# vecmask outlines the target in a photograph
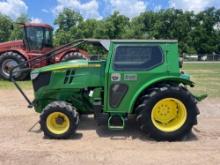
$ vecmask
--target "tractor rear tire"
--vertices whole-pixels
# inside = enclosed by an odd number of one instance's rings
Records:
[[[61,61],[64,62],[72,60],[87,59],[84,55],[79,52],[75,51],[76,52],[70,52],[66,54],[65,55],[62,59]]]
[[[79,115],[75,108],[68,103],[63,101],[55,101],[46,106],[42,112],[40,116],[40,124],[41,128],[44,133],[45,137],[47,137],[53,139],[66,139],[71,137],[75,133],[79,123]]]
[[[195,99],[187,89],[181,86],[176,85],[176,86],[166,84],[160,87],[151,88],[145,95],[141,97],[135,111],[137,115],[136,120],[139,126],[142,131],[149,134],[149,136],[159,141],[173,141],[180,140],[191,131],[193,125],[197,124],[197,116],[199,113],[196,103]]]
[[[6,79],[4,80],[9,80],[10,78],[10,70],[17,65],[21,64],[26,61],[24,57],[23,57],[19,54],[15,52],[6,52],[0,55],[0,74],[1,78]],[[24,80],[28,77],[29,73],[29,72],[25,71],[27,72],[21,72],[23,73],[16,72],[18,73],[14,75],[14,78],[17,80]],[[22,69],[26,67],[27,66],[23,66],[18,69]]]

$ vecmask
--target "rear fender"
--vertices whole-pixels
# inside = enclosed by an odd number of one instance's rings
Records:
[[[152,81],[148,82],[141,87],[134,95],[131,101],[129,107],[131,113],[134,109],[135,104],[137,100],[139,97],[143,92],[144,91],[150,87],[156,84],[165,83],[171,82],[175,83],[180,84],[188,85],[192,87],[194,86],[194,82],[191,81],[180,77],[170,76],[169,77],[165,77],[157,79],[153,79]]]
[[[1,54],[8,52],[14,52],[19,54],[25,58],[27,61],[29,58],[28,54],[23,50],[21,49],[9,49],[9,50],[1,52]]]
[[[19,49],[11,49],[0,53],[1,54],[8,52],[14,52],[19,54],[20,55],[27,61],[29,60],[29,57],[27,53],[23,50]],[[31,64],[27,64],[28,66]]]

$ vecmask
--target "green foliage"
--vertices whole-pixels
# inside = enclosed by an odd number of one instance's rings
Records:
[[[104,27],[106,31],[106,35],[111,39],[124,38],[125,34],[126,34],[126,30],[128,29],[130,22],[129,23],[129,18],[125,16],[119,14],[121,13],[118,12],[114,12],[113,15],[112,15],[105,20],[104,23]]]
[[[187,53],[192,54],[196,53],[200,54],[213,53],[220,53],[220,47],[219,43],[220,39],[220,9],[210,8],[197,14],[193,12],[184,12],[178,9],[172,9],[162,10],[157,12],[147,11],[132,19],[122,15],[118,12],[115,12],[110,16],[102,20],[98,20],[92,19],[84,20],[80,15],[73,11],[69,9],[65,9],[62,13],[60,13],[55,22],[58,28],[55,34],[56,42],[58,45],[62,44],[67,43],[75,39],[82,38],[87,38],[120,39],[126,38],[129,39],[178,39],[179,43],[180,53]]]
[[[23,38],[23,32],[20,24],[18,23],[24,23],[29,22],[29,19],[27,15],[23,14],[14,21],[8,17],[1,14],[0,15],[0,42],[5,42],[5,41],[21,39]]]
[[[8,41],[12,30],[12,20],[8,17],[1,14],[0,15],[0,42],[3,42]]]
[[[102,20],[90,19],[84,20],[80,14],[70,9],[65,8],[57,17],[54,23],[56,27],[56,30],[54,34],[54,43],[56,46],[68,43],[76,39],[83,38],[113,39],[178,39],[179,43],[180,53],[195,54],[193,53],[201,54],[220,53],[220,9],[210,8],[197,14],[193,12],[184,12],[178,9],[164,9],[157,12],[147,11],[132,19],[120,14],[119,12],[115,12],[110,16]],[[19,25],[14,24],[14,30],[10,29],[13,22],[9,17],[0,14],[0,42],[11,40],[20,39],[22,38],[22,31]],[[14,22],[29,22],[28,16],[22,15]],[[100,50],[85,46],[91,53],[95,54],[99,53]]]
[[[58,26],[59,28],[56,30],[54,39],[55,39],[54,43],[56,44],[54,45],[61,45],[70,42],[75,39],[80,38],[81,38],[80,30],[81,30],[79,25],[83,22],[83,18],[80,14],[73,11],[71,9],[65,8],[62,13],[61,12],[55,20],[54,24]]]
[[[13,24],[13,29],[10,36],[10,40],[14,40],[23,39],[23,28],[21,28],[22,25],[20,24],[28,22],[29,20],[28,16],[24,14],[21,15],[21,16],[16,19],[14,25]]]

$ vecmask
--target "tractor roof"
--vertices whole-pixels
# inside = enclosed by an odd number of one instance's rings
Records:
[[[109,50],[110,44],[111,42],[118,43],[176,43],[179,41],[175,40],[147,40],[131,39],[112,39],[114,40],[106,39],[85,39],[81,40],[87,42],[85,43],[97,44],[101,45],[107,50]]]
[[[41,27],[51,29],[53,29],[52,26],[48,25],[49,24],[35,23],[25,23],[24,25],[27,27]]]

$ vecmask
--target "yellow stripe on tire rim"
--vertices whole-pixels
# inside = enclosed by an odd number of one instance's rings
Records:
[[[166,99],[159,100],[155,105],[153,108],[151,115],[151,119],[155,127],[164,132],[172,132],[177,130],[183,126],[187,118],[187,111],[185,105],[180,100],[173,98],[164,98]]]
[[[70,126],[70,121],[67,115],[61,112],[55,112],[51,113],[47,118],[46,123],[48,129],[51,133],[59,135],[59,134],[63,134],[68,131],[68,130]]]

